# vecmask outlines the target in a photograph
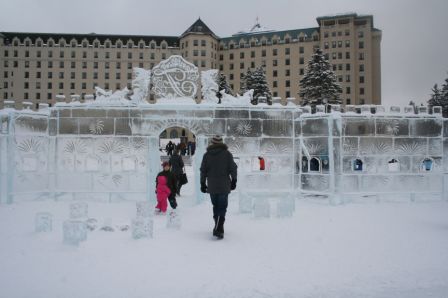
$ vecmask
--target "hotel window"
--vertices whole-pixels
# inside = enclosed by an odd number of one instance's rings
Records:
[[[338,53],[334,52],[332,54],[332,59],[336,59],[337,58],[337,54]]]
[[[277,52],[278,54],[277,49],[273,49],[273,53],[272,51],[273,56],[277,56]]]
[[[364,32],[363,31],[359,31],[358,34],[358,38],[363,38],[364,36]]]
[[[299,53],[302,54],[304,53],[304,47],[299,47]],[[328,43],[327,42],[327,44],[328,44]]]
[[[234,79],[234,75],[233,74],[229,74],[229,79],[232,80]]]
[[[75,51],[71,51],[71,58],[76,58],[76,52]]]
[[[359,41],[359,48],[362,49],[364,48],[364,42],[363,41]]]
[[[152,42],[150,45],[151,50],[152,49],[155,49],[156,47],[156,43]]]
[[[328,38],[329,37],[329,33],[328,32],[324,32],[324,38]]]
[[[127,69],[132,69],[132,63],[129,62],[127,65]]]
[[[206,46],[206,40],[201,40],[201,46]]]
[[[117,59],[121,59],[121,52],[117,52],[116,55]]]
[[[82,59],[83,57],[84,59],[87,58],[87,52],[83,51]],[[106,58],[109,58],[109,52],[106,52]]]
[[[166,59],[166,53],[162,53],[162,59]]]
[[[98,72],[94,72],[93,75],[93,79],[98,79]]]
[[[151,60],[155,59],[155,53],[150,53],[150,58]]]
[[[338,77],[338,82],[343,82],[343,77],[344,76],[340,75]]]
[[[346,71],[350,71],[351,70],[351,66],[348,62],[346,65]]]
[[[245,74],[244,73],[240,73],[240,79],[243,79]]]
[[[219,59],[221,61],[223,61],[223,54],[220,54]]]
[[[262,57],[265,57],[266,55],[266,50],[262,50]]]
[[[336,48],[337,43],[335,42],[337,41],[332,41],[332,48]]]
[[[116,64],[116,69],[121,69],[121,64],[122,63],[118,62]]]
[[[64,68],[64,61],[60,61],[59,64],[59,68]]]
[[[285,61],[285,65],[290,65],[290,59],[286,59]]]
[[[109,69],[110,67],[110,66],[109,62],[105,62],[105,69]]]
[[[232,60],[234,59],[234,54],[232,53],[229,54],[229,59]]]
[[[98,53],[96,50],[94,53],[94,58],[97,59],[98,59]]]
[[[87,63],[88,62],[84,61],[82,63],[82,68],[85,69],[87,68]]]
[[[50,100],[52,99],[52,93],[48,93],[47,95],[47,99]],[[51,108],[51,103],[50,106]]]
[[[304,75],[304,70],[305,69],[301,68],[299,70],[299,75]]]
[[[255,58],[255,51],[251,51],[251,58]]]
[[[132,79],[132,73],[127,73],[127,79],[130,80]]]
[[[64,72],[59,72],[59,77],[58,75],[59,79],[63,79],[64,77]]]
[[[277,77],[278,73],[277,70],[273,70],[273,77]]]
[[[290,91],[286,91],[285,94],[285,98],[289,98],[290,96]]]
[[[71,63],[71,67],[72,69],[76,67],[76,62],[72,61]]]
[[[132,59],[132,53],[130,52],[128,52],[128,59]]]
[[[76,83],[72,82],[70,84],[70,89],[73,89],[71,90],[75,89],[75,84]]]
[[[64,51],[60,51],[60,58],[64,58]]]
[[[108,90],[109,88],[109,83],[105,83],[105,89]]]
[[[116,73],[116,78],[117,80],[121,79],[121,74],[120,73]]]
[[[240,59],[244,59],[244,52],[241,52],[240,55]]]
[[[337,70],[337,66],[338,65],[334,64],[332,66],[333,71],[336,71]]]
[[[82,79],[87,79],[87,73],[86,72],[82,72]]]
[[[345,30],[345,36],[349,36],[350,35],[350,31],[349,30]]]
[[[52,72],[48,72],[48,75],[47,75],[49,79],[52,79],[52,77],[53,79]]]
[[[234,69],[234,64],[232,63],[230,64],[229,65],[229,69],[232,70]]]
[[[29,61],[25,61],[25,68],[29,68]]]
[[[346,82],[350,82],[351,80],[351,79],[350,75],[346,75]]]
[[[251,68],[255,68],[255,62],[252,61],[251,64]]]
[[[287,69],[285,71],[285,76],[290,76],[290,71],[291,70]]]
[[[14,50],[14,57],[18,57],[18,51],[16,50]],[[49,52],[51,52],[50,50]],[[50,56],[49,55],[49,57],[50,57]]]
[[[299,59],[299,64],[302,64],[300,65],[304,64],[304,58],[302,57],[300,58]]]
[[[94,69],[98,69],[98,62],[94,62]]]
[[[24,99],[28,99],[29,95],[28,97],[28,93],[24,93]]]
[[[285,83],[285,87],[290,87],[290,80],[286,80]]]
[[[345,54],[346,58],[345,56],[346,59],[350,59],[350,52],[346,52],[346,56]]]
[[[71,72],[71,76],[70,77],[71,79],[75,79],[76,78],[75,74],[77,74],[75,72]]]
[[[360,76],[359,79],[359,83],[364,83],[365,82],[364,77],[365,76]]]
[[[290,55],[290,48],[285,48],[285,55]]]
[[[365,104],[365,101],[362,97],[360,100],[360,104],[362,105]]]
[[[350,40],[346,40],[345,42],[345,46],[346,48],[350,47]]]
[[[360,72],[364,72],[364,64],[360,64],[359,66],[359,70]]]
[[[36,68],[41,68],[41,61],[36,61]]]
[[[86,83],[84,83],[86,82],[82,83],[82,89],[85,90],[86,88]]]
[[[105,74],[104,72],[104,77],[107,81],[110,77],[108,72],[107,72]]]
[[[338,59],[342,59],[342,52],[338,52]]]
[[[351,92],[351,88],[350,87],[346,87],[346,94],[350,94]]]
[[[64,84],[65,83],[61,82],[59,84],[59,89],[64,89]]]
[[[324,49],[329,49],[329,44],[330,43],[326,42],[324,44]]]
[[[244,64],[242,61],[240,64],[240,69],[244,69]]]
[[[279,83],[277,81],[273,81],[273,88],[277,88],[278,87],[277,83]]]
[[[338,64],[338,70],[341,71],[343,70],[343,64]]]
[[[36,78],[41,78],[41,72],[36,72]]]
[[[199,44],[198,40],[194,40],[193,43],[194,46],[198,46]]]
[[[346,105],[350,105],[351,104],[351,100],[352,99],[348,98],[346,100]]]
[[[360,95],[364,95],[364,88],[360,88]]]
[[[139,67],[141,68],[145,67],[144,66],[143,62],[139,62]]]
[[[364,53],[359,53],[359,60],[364,60],[365,58],[365,57]]]
[[[338,48],[341,48],[343,43],[341,42],[343,41],[338,41]]]
[[[24,74],[24,78],[29,78],[29,72],[25,72]]]
[[[273,65],[275,68],[278,64],[278,61],[277,60],[273,60]]]
[[[222,71],[223,71],[223,64],[220,64],[219,66],[219,70]]]
[[[206,67],[206,61],[202,60],[201,61],[201,67]]]
[[[204,57],[206,56],[206,51],[205,50],[201,50],[201,56]]]
[[[139,59],[143,59],[144,56],[142,51],[141,53],[140,51],[139,55]],[[108,58],[108,57],[107,56],[107,58]]]
[[[41,83],[40,82],[36,82],[36,89],[41,89]]]

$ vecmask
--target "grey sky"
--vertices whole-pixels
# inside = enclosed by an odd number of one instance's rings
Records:
[[[185,30],[199,17],[219,36],[224,37],[252,26],[258,16],[262,24],[269,28],[278,30],[317,27],[316,17],[324,15],[348,12],[355,12],[359,14],[373,14],[375,27],[383,31],[382,46],[382,100],[385,105],[406,104],[411,100],[424,103],[429,97],[430,90],[435,83],[441,84],[448,75],[448,0],[442,0],[383,0],[369,1],[361,0],[327,1],[277,0],[273,1],[259,0],[223,0],[219,1],[211,0],[178,1],[172,0],[35,0],[0,0],[0,31],[37,32],[127,34],[162,35],[179,35]]]

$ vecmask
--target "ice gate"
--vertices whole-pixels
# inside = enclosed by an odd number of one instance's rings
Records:
[[[425,107],[420,107],[417,115],[410,106],[402,110],[394,108],[386,112],[382,106],[376,107],[374,115],[370,106],[357,107],[361,112],[356,114],[354,106],[347,106],[346,112],[341,113],[338,106],[332,107],[333,112],[325,113],[323,107],[317,107],[317,112],[312,114],[309,109],[292,105],[243,105],[229,102],[225,104],[165,101],[154,104],[139,102],[126,106],[118,105],[78,103],[60,104],[51,108],[43,108],[36,111],[7,108],[0,110],[0,203],[50,198],[54,200],[79,199],[108,201],[154,199],[154,179],[160,168],[159,135],[164,129],[175,126],[186,128],[196,135],[197,150],[193,160],[197,185],[199,181],[199,166],[209,140],[214,134],[221,134],[237,160],[239,181],[237,190],[241,197],[256,197],[258,193],[267,193],[284,198],[306,194],[325,195],[334,203],[345,202],[365,196],[411,200],[426,199],[446,199],[448,164],[448,121],[442,118],[440,108],[434,108],[434,113],[429,114]],[[266,162],[266,171],[259,171],[258,156],[263,156]],[[196,197],[199,202],[205,198],[196,184]]]

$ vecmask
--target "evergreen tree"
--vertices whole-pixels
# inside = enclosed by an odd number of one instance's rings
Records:
[[[251,70],[249,69],[248,68],[246,72],[241,79],[241,83],[240,90],[241,95],[242,95],[246,92],[252,89],[254,89],[253,86],[253,74]]]
[[[221,102],[222,95],[219,91],[224,90],[224,93],[232,95],[232,91],[228,83],[225,75],[221,73],[220,73],[217,79],[218,88],[218,92],[216,94],[219,100],[219,105]]]
[[[326,60],[324,55],[320,49],[317,49],[309,61],[307,67],[304,77],[300,81],[300,90],[299,94],[302,99],[302,105],[310,105],[312,106],[324,104],[341,104],[340,95],[342,89],[336,81],[336,77],[333,71],[330,63]]]
[[[442,113],[444,117],[447,117],[448,115],[448,78],[445,83],[445,84],[442,85],[442,89],[438,88],[438,84],[435,84],[433,88],[431,90],[432,92],[431,97],[428,101],[428,106],[431,108],[435,106],[441,106],[442,108]]]
[[[252,78],[250,81],[253,87],[249,89],[254,89],[253,99],[252,104],[258,104],[259,100],[259,97],[265,97],[267,101],[267,104],[272,105],[272,95],[266,79],[266,75],[265,71],[263,67],[258,67],[252,74]]]

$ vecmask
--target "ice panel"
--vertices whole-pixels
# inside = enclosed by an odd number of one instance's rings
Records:
[[[114,134],[114,119],[108,118],[79,118],[79,120],[80,134],[103,135],[107,135]]]
[[[328,175],[310,174],[302,174],[301,177],[301,189],[311,191],[321,192],[323,191],[325,192],[329,190],[329,182],[330,178]]]
[[[261,110],[263,111],[257,110],[252,110],[250,111],[251,119],[272,120],[281,120],[292,121],[292,113],[291,111],[273,110]]]
[[[270,204],[268,198],[264,197],[256,197],[254,201],[253,211],[255,219],[256,218],[269,218],[271,210],[270,209]]]
[[[36,213],[35,220],[35,232],[51,232],[52,230],[52,214],[48,212],[38,212],[40,213]]]
[[[242,213],[251,213],[253,209],[253,200],[252,196],[249,195],[242,191],[240,191],[239,194],[239,212]]]
[[[40,116],[30,116],[20,115],[14,119],[13,126],[13,131],[16,135],[25,134],[41,134],[48,135],[48,118]]]
[[[89,174],[85,174],[81,175],[76,172],[65,171],[61,171],[56,176],[56,191],[65,192],[92,191],[92,176]]]
[[[382,192],[395,191],[396,189],[396,185],[395,185],[393,180],[393,176],[383,175],[361,175],[360,178],[361,182],[360,187],[363,192],[375,192],[373,193]]]
[[[85,202],[78,202],[70,204],[70,217],[71,219],[88,218],[88,204]]]
[[[146,174],[147,173],[132,173],[134,174],[129,174],[129,186],[130,190],[137,192],[143,192],[143,193],[147,191],[147,184],[150,183]]]
[[[87,240],[87,227],[85,222],[84,221],[72,220],[68,220],[63,222],[63,242],[66,244],[78,246],[80,242]]]
[[[412,166],[411,171],[414,173],[424,173],[428,174],[437,173],[441,173],[443,169],[442,158],[443,157],[427,156],[415,156],[413,157],[412,158]]]
[[[92,174],[93,178],[93,189],[97,191],[113,192],[116,191],[129,191],[129,177],[122,173],[101,173],[97,174]]]
[[[144,217],[139,217],[132,220],[132,235],[133,239],[149,238],[153,238],[153,222],[152,218]]]
[[[443,137],[448,137],[448,119],[444,119],[443,122]]]
[[[344,193],[360,192],[359,191],[359,176],[357,175],[343,175],[341,180],[342,186],[341,192]]]
[[[394,141],[394,150],[396,154],[401,155],[425,155],[427,150],[427,139],[413,138],[396,138]]]
[[[68,134],[75,135],[79,134],[79,129],[78,118],[60,118],[59,121],[59,127],[58,133],[61,134]]]
[[[107,111],[107,118],[129,118],[130,116],[130,110],[127,108],[108,108]],[[100,116],[95,116],[98,117],[102,117]],[[74,118],[74,115],[73,116]]]
[[[50,118],[49,121],[49,126],[48,130],[49,132],[49,136],[55,136],[57,135],[58,127],[58,119],[54,118]]]
[[[365,155],[388,155],[392,152],[393,148],[393,143],[392,138],[385,138],[371,137],[369,138],[365,137],[361,137],[360,140],[360,154]]]
[[[348,136],[369,136],[374,135],[375,129],[375,124],[373,119],[369,118],[342,118],[343,135]]]
[[[128,135],[128,136],[132,135],[132,127],[133,119],[131,118],[116,118],[115,121],[115,135]]]
[[[343,153],[347,155],[356,155],[358,154],[359,144],[359,138],[355,137],[344,137],[342,143]]]
[[[442,120],[440,119],[410,119],[411,136],[426,137],[434,137],[441,136],[442,134]]]
[[[283,157],[267,156],[263,156],[263,157],[265,161],[265,171],[271,173],[278,173],[291,174],[293,173],[295,164],[294,165],[293,157]],[[258,158],[254,159],[255,169],[259,169],[258,164]]]
[[[299,120],[295,120],[294,123],[294,135],[297,139],[297,137],[301,137],[302,133],[301,125],[301,121]]]
[[[172,210],[168,212],[167,217],[167,228],[180,230],[179,229],[181,228],[181,218],[179,213],[175,210]]]
[[[292,189],[293,186],[292,175],[278,174],[259,173],[253,174],[245,174],[240,174],[245,176],[241,178],[245,181],[245,186],[247,189],[251,189],[255,190],[264,189],[272,190],[276,189],[287,190]]]
[[[428,141],[428,154],[430,155],[439,156],[443,156],[443,150],[442,139],[440,138],[429,138]],[[448,159],[448,156],[447,157]]]
[[[302,122],[302,132],[303,136],[328,136],[329,132],[328,125],[328,118],[308,119],[305,118]]]
[[[215,118],[232,119],[241,119],[241,120],[250,118],[249,117],[249,111],[247,110],[243,110],[225,109],[216,109],[215,112]]]
[[[165,118],[170,119],[168,118],[175,119],[177,116],[177,112],[176,110],[162,109],[152,110],[154,109],[148,110],[150,109],[146,110],[142,110],[142,118],[147,119],[163,119]]]
[[[39,192],[48,191],[49,179],[47,173],[29,172],[17,172],[13,174],[13,178],[12,189],[16,192]]]
[[[193,110],[193,118],[197,118],[195,119],[202,118],[214,118],[214,110]]]
[[[260,146],[260,150],[262,155],[292,155],[294,149],[293,148],[293,140],[290,138],[262,138]]]
[[[263,126],[263,136],[284,137],[292,137],[293,129],[293,122],[289,120],[263,120],[262,124]]]
[[[428,181],[427,177],[424,176],[426,175],[396,175],[398,176],[393,176],[394,180],[394,185],[393,190],[397,192],[424,192],[428,190]]]
[[[72,108],[59,108],[59,117],[62,118],[68,118],[72,117]]]
[[[376,135],[393,136],[408,136],[409,134],[409,120],[407,119],[380,118],[379,118],[377,118],[376,121]]]
[[[231,119],[227,120],[227,127],[226,134],[229,135],[237,137],[258,137],[262,135],[261,122],[260,120],[252,120],[234,119]]]
[[[235,155],[249,155],[254,156],[255,153],[260,151],[260,139],[256,138],[225,138],[225,140],[224,140],[228,147],[230,152]]]

